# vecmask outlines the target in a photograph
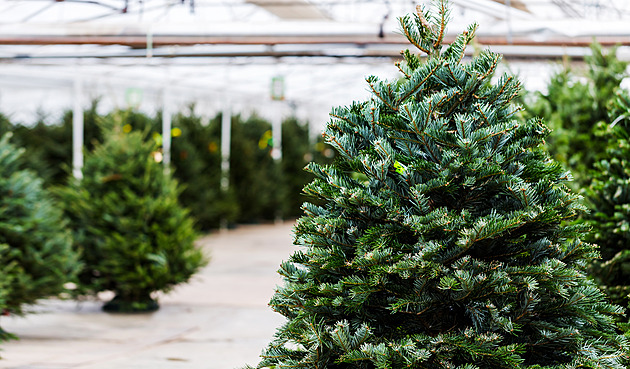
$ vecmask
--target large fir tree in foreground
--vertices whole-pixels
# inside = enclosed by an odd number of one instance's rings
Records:
[[[566,224],[582,210],[578,197],[561,184],[570,177],[541,147],[548,130],[540,120],[518,121],[515,114],[519,108],[509,103],[519,91],[519,81],[506,74],[493,84],[491,78],[501,56],[485,50],[468,62],[462,62],[465,46],[474,38],[475,24],[443,50],[442,43],[448,16],[446,0],[439,2],[436,16],[425,10],[400,19],[402,30],[411,43],[427,55],[422,59],[408,51],[404,52],[405,62],[398,65],[403,77],[401,81],[390,82],[368,77],[373,99],[333,110],[325,135],[340,155],[333,165],[309,165],[316,178],[304,191],[326,202],[321,207],[305,203],[305,214],[295,227],[295,243],[302,247],[279,269],[285,280],[269,304],[288,319],[263,354],[258,368],[461,368],[625,368],[626,342],[615,333],[611,318],[622,310],[607,303],[601,291],[584,275],[584,267],[596,254],[594,247],[580,240],[586,227]]]

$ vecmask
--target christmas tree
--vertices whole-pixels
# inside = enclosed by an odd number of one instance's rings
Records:
[[[282,175],[285,180],[286,190],[286,195],[283,196],[283,216],[290,218],[298,218],[301,214],[301,205],[304,200],[304,196],[300,193],[302,188],[313,179],[312,175],[302,170],[309,161],[313,160],[310,143],[308,126],[300,122],[295,118],[290,118],[283,121],[282,126],[282,159],[281,163]]]
[[[12,124],[7,116],[1,113],[0,114],[0,135],[4,135],[5,133],[10,132],[14,129],[13,124]]]
[[[219,227],[222,219],[230,223],[236,218],[238,211],[238,206],[233,192],[229,190],[223,191],[221,187],[221,156],[219,143],[220,139],[220,117],[215,118],[207,125],[202,124],[201,117],[194,113],[194,109],[192,105],[188,114],[177,113],[173,119],[174,133],[172,139],[172,161],[174,169],[174,177],[185,186],[180,196],[180,200],[183,205],[190,209],[198,227],[203,230]]]
[[[45,187],[62,184],[66,182],[71,172],[72,162],[72,110],[66,110],[63,115],[60,122],[53,122],[48,115],[40,112],[37,122],[33,125],[14,125],[13,131],[14,135],[12,140],[19,146],[25,148],[24,160],[30,169],[35,171],[39,177],[43,179]],[[101,139],[96,120],[100,118],[97,112],[98,106],[98,100],[93,100],[88,110],[83,112],[85,146],[90,150],[94,143]]]
[[[42,188],[42,180],[29,170],[25,170],[21,158],[23,151],[8,142],[10,134],[5,134],[0,141],[0,263],[2,267],[0,275],[0,309],[6,313],[21,315],[25,312],[25,305],[33,304],[39,299],[60,294],[65,290],[64,284],[73,280],[80,266],[77,254],[73,251],[70,233],[66,227],[67,221],[58,207],[53,201],[51,194]],[[0,329],[0,340],[11,336]]]
[[[606,137],[609,143],[606,157],[596,164],[597,171],[593,171],[594,178],[586,192],[592,212],[586,217],[586,222],[594,228],[590,238],[600,246],[602,259],[594,262],[592,266],[592,273],[609,296],[614,302],[627,307],[630,303],[628,296],[630,292],[630,149],[630,97],[620,95],[617,106],[618,116],[610,126]]]
[[[156,142],[138,131],[125,132],[124,125],[109,122],[112,127],[105,128],[103,144],[97,144],[92,152],[86,155],[82,179],[73,181],[68,187],[59,189],[58,193],[66,207],[65,211],[70,218],[75,238],[75,247],[81,251],[85,267],[80,276],[80,293],[97,293],[101,291],[113,291],[116,297],[104,306],[105,310],[116,311],[149,311],[159,308],[152,294],[157,291],[167,292],[176,285],[187,281],[205,262],[202,252],[194,246],[196,235],[189,212],[178,203],[179,187],[158,161],[160,155]]]
[[[285,191],[285,185],[280,165],[271,155],[273,144],[271,126],[269,122],[255,115],[250,116],[246,119],[238,115],[232,119],[231,134],[230,175],[229,183],[233,190],[240,208],[237,222],[245,223],[274,220],[281,216],[282,206],[281,206]]]
[[[464,50],[475,34],[476,25],[472,25],[445,48],[441,47],[449,14],[445,0],[436,3],[437,13],[424,9],[400,19],[402,32],[427,58],[422,58],[407,50],[403,54],[405,62],[397,64],[403,79],[390,82],[368,77],[372,99],[333,110],[324,135],[339,154],[333,165],[309,164],[308,169],[317,177],[304,190],[325,202],[322,207],[307,203],[295,229],[295,244],[301,246],[279,270],[285,281],[272,298],[270,306],[288,319],[262,354],[258,368],[456,368],[463,369],[518,368],[623,368],[628,343],[614,332],[613,317],[623,310],[606,302],[603,294],[585,275],[586,264],[596,255],[595,248],[581,240],[587,226],[566,223],[585,208],[563,183],[570,177],[557,162],[551,160],[542,145],[548,130],[538,118],[519,122],[512,100],[519,92],[519,81],[507,74],[491,82],[501,56],[486,50],[464,63]]]
[[[615,47],[605,51],[598,43],[592,43],[591,54],[584,58],[589,69],[584,73],[574,70],[568,65],[553,76],[549,83],[545,94],[538,93],[537,99],[529,106],[525,115],[542,117],[553,130],[547,140],[550,153],[556,159],[567,165],[575,179],[575,187],[588,185],[594,164],[606,151],[607,139],[596,134],[608,120],[608,114],[621,82],[627,75],[626,68],[628,63],[617,59]]]

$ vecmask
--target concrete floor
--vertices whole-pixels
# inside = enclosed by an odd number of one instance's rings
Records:
[[[256,366],[261,350],[269,343],[276,329],[285,319],[270,309],[267,304],[281,280],[276,271],[280,265],[296,248],[292,243],[292,221],[273,225],[240,226],[233,230],[213,233],[199,240],[199,245],[205,249],[211,258],[210,264],[189,283],[160,298],[160,310],[147,314],[110,314],[101,311],[102,302],[95,301],[80,302],[51,300],[44,301],[35,308],[36,313],[21,317],[2,317],[0,324],[4,329],[19,336],[20,340],[0,344],[0,369],[64,369],[69,368],[92,369],[178,369],[225,369],[240,368],[247,364]]]

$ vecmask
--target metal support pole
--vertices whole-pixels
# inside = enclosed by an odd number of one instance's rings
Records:
[[[230,163],[231,128],[231,107],[229,102],[225,102],[222,110],[221,129],[221,191],[227,191],[229,187]]]
[[[221,128],[221,179],[220,184],[222,193],[226,194],[229,189],[231,142],[231,106],[229,101],[225,101],[222,109]],[[228,223],[226,218],[222,218],[220,222],[220,229],[224,231],[227,230]]]
[[[146,56],[147,58],[151,58],[153,55],[153,35],[152,30],[150,27],[147,31],[146,38]]]
[[[272,158],[278,160],[282,160],[282,112],[283,102],[279,101],[272,101],[272,105],[274,109],[272,123],[272,137],[273,145],[271,153]]]
[[[281,166],[282,158],[282,109],[284,105],[282,101],[272,101],[273,110],[272,127],[272,139],[273,145],[271,153],[272,158],[276,161],[276,165]],[[275,222],[278,224],[282,222],[283,215],[281,209],[277,208],[275,216]],[[281,177],[280,180],[284,180]]]
[[[165,171],[168,172],[170,167],[171,157],[171,136],[172,118],[170,108],[168,88],[164,88],[162,96],[163,97],[162,106],[162,136],[163,158],[163,162]]]
[[[82,179],[83,155],[84,131],[84,124],[82,104],[81,103],[83,91],[82,90],[83,86],[80,77],[76,77],[74,81],[73,92],[73,116],[72,125],[73,129],[72,133],[73,141],[73,149],[72,153],[73,163],[73,176],[77,179]]]

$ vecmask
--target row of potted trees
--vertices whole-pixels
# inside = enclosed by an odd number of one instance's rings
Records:
[[[270,122],[254,114],[249,116],[235,115],[231,117],[230,168],[227,189],[222,188],[221,146],[221,114],[207,120],[194,113],[195,107],[190,105],[189,110],[177,113],[172,117],[171,148],[171,164],[173,175],[183,187],[179,199],[185,207],[189,208],[196,221],[197,227],[202,230],[217,228],[222,224],[246,223],[272,221],[279,217],[290,219],[301,215],[300,207],[304,199],[300,189],[313,177],[302,169],[311,160],[322,162],[331,160],[334,152],[320,139],[312,137],[306,123],[290,117],[282,122],[282,160],[275,160],[271,155],[273,144]],[[72,161],[72,114],[69,110],[58,122],[44,115],[36,124],[22,125],[0,115],[0,132],[11,131],[14,135],[13,142],[27,149],[24,160],[44,179],[44,186],[65,184],[70,176],[69,168]],[[134,110],[100,113],[97,100],[84,113],[84,139],[87,150],[92,150],[94,143],[103,141],[103,136],[99,128],[99,122],[105,120],[121,120],[125,130],[142,132],[159,142],[162,134],[161,111],[153,116]]]
[[[24,151],[11,143],[11,134],[5,134],[0,141],[0,210],[0,264],[3,268],[0,278],[0,306],[6,314],[22,314],[26,312],[25,307],[41,298],[66,292],[75,297],[96,294],[102,291],[113,291],[116,297],[104,305],[104,310],[127,312],[156,310],[158,306],[154,296],[157,291],[167,292],[175,285],[188,281],[208,260],[203,251],[195,246],[197,234],[192,217],[187,209],[181,206],[178,199],[181,189],[176,180],[155,159],[157,144],[140,132],[124,133],[122,125],[111,121],[102,125],[104,140],[86,155],[82,179],[71,179],[67,184],[45,188],[42,181],[33,170],[27,168],[22,157]],[[10,338],[11,334],[3,332],[2,338]]]

